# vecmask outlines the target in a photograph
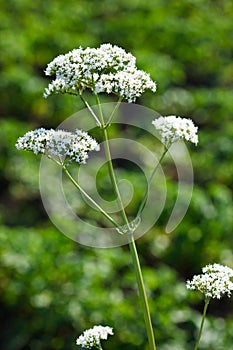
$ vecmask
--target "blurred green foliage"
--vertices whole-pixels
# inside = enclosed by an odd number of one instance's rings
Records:
[[[54,96],[45,101],[41,95],[48,82],[43,72],[47,64],[57,55],[80,46],[96,46],[105,42],[120,45],[137,57],[138,66],[148,72],[158,84],[158,92],[154,95],[147,93],[141,97],[138,103],[156,110],[163,115],[173,114],[191,117],[199,127],[200,142],[198,147],[189,147],[195,174],[195,186],[190,207],[183,221],[175,231],[168,235],[163,231],[176,197],[176,182],[166,163],[168,175],[168,195],[164,211],[155,227],[138,242],[159,350],[192,349],[200,319],[202,304],[200,296],[186,293],[184,282],[206,264],[216,262],[233,266],[233,220],[232,185],[233,169],[232,125],[233,105],[232,93],[233,53],[233,3],[229,0],[183,0],[179,1],[163,0],[122,0],[110,1],[80,0],[58,1],[1,0],[0,25],[1,35],[0,48],[1,52],[0,63],[1,71],[0,170],[1,192],[0,215],[0,289],[1,323],[0,348],[6,350],[19,350],[76,349],[75,338],[86,328],[99,324],[112,326],[116,333],[104,346],[105,349],[146,349],[146,335],[138,301],[136,287],[129,254],[126,247],[105,250],[89,249],[74,243],[57,231],[49,221],[41,203],[38,187],[39,159],[30,154],[19,154],[14,147],[17,137],[36,127],[55,127],[63,120],[83,107],[79,100],[69,96]],[[211,303],[202,343],[200,350],[224,350],[232,348],[233,305],[230,299]],[[128,170],[128,177],[135,183],[140,183],[140,174]],[[141,188],[138,184],[135,196],[140,196]]]

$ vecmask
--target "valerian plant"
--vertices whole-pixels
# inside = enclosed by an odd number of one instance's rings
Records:
[[[231,280],[233,277],[233,271],[230,267],[220,265],[215,263],[216,264],[206,266],[202,268],[202,274],[198,275],[194,275],[191,281],[187,279],[186,287],[190,290],[198,291],[202,293],[204,297],[204,306],[201,324],[196,344],[194,350],[197,350],[200,342],[207,310],[209,304],[211,299],[217,298],[218,299],[222,298],[226,294],[229,298],[233,290],[233,284]]]
[[[45,90],[44,94],[45,98],[53,94],[69,94],[80,97],[96,124],[102,133],[108,169],[113,191],[117,199],[120,216],[118,222],[102,208],[80,185],[73,177],[69,171],[69,164],[73,162],[78,164],[85,164],[92,152],[100,149],[99,143],[85,131],[77,129],[73,132],[62,130],[47,130],[43,128],[28,132],[17,140],[16,146],[18,150],[26,150],[31,151],[35,154],[43,154],[62,167],[63,172],[73,184],[116,229],[116,234],[127,234],[131,254],[142,307],[150,350],[156,350],[156,345],[149,307],[134,235],[135,226],[128,219],[123,203],[112,160],[108,131],[122,100],[131,104],[146,91],[156,92],[156,84],[147,73],[137,68],[135,57],[120,47],[109,44],[104,44],[97,48],[79,48],[57,57],[46,67],[45,74],[54,78]],[[197,145],[198,141],[197,129],[192,120],[171,115],[155,119],[152,123],[160,135],[163,146],[162,155],[152,171],[140,203],[135,219],[135,223],[139,222],[144,207],[148,197],[149,189],[159,165],[162,161],[173,143],[182,140],[191,142]],[[204,318],[210,298],[219,297],[226,293],[230,295],[233,286],[230,280],[232,273],[231,269],[215,264],[204,269],[200,277],[194,276],[193,280],[187,282],[187,288],[201,291],[205,296],[206,302],[204,312]],[[108,336],[114,334],[111,327],[99,325],[85,331],[77,340],[76,344],[87,349],[93,348],[102,349],[101,340],[106,340]],[[112,113],[106,118],[103,113],[100,98],[101,93],[113,94],[119,98]],[[98,108],[98,113],[93,109],[85,98],[85,90],[94,94]],[[198,347],[203,327],[203,320],[195,349]]]

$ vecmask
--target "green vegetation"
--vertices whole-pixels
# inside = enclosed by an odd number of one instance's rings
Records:
[[[164,230],[176,197],[176,182],[172,165],[165,163],[168,191],[165,208],[155,227],[137,241],[150,303],[152,318],[159,350],[193,349],[203,306],[201,296],[185,291],[185,281],[207,264],[216,262],[233,267],[233,208],[231,184],[233,176],[232,119],[233,114],[232,83],[233,29],[232,23],[233,3],[229,0],[205,0],[157,1],[127,0],[106,1],[82,0],[57,1],[1,0],[0,26],[1,32],[0,51],[1,76],[0,165],[1,197],[0,210],[0,291],[1,323],[0,348],[6,350],[41,350],[78,349],[74,340],[83,330],[97,324],[109,325],[114,328],[115,335],[104,345],[105,349],[117,350],[146,349],[146,335],[137,296],[136,285],[130,258],[127,247],[102,250],[87,248],[70,240],[53,227],[46,214],[40,198],[38,181],[39,159],[28,153],[20,154],[14,147],[17,138],[29,130],[39,127],[56,127],[63,120],[84,107],[79,99],[71,96],[54,96],[45,100],[42,95],[48,81],[43,72],[48,62],[58,55],[79,46],[94,46],[108,42],[121,46],[136,55],[139,68],[149,72],[158,85],[157,94],[145,93],[137,103],[155,110],[164,115],[174,114],[192,118],[199,127],[199,143],[197,147],[189,145],[195,176],[195,185],[191,204],[184,219],[174,232],[166,234]],[[231,348],[233,341],[233,304],[231,299],[211,302],[200,350],[225,350]],[[136,186],[135,197],[140,196],[142,174],[127,169],[123,171]],[[86,214],[93,219],[93,214],[85,209]],[[95,103],[90,95],[90,103]]]

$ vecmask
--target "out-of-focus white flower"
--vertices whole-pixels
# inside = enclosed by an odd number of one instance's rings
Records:
[[[136,98],[140,96],[144,91],[148,89],[156,92],[156,84],[151,79],[149,75],[144,72],[137,69],[136,64],[136,59],[132,54],[117,46],[113,46],[110,44],[104,44],[97,48],[89,48],[84,49],[80,47],[71,51],[64,55],[60,55],[50,62],[45,70],[45,74],[49,76],[55,75],[55,78],[45,90],[44,97],[47,97],[52,94],[61,93],[79,94],[87,88],[95,93],[99,93],[103,92],[116,94],[129,102],[134,102]]]
[[[191,281],[188,279],[186,285],[187,289],[201,291],[199,292],[203,293],[206,299],[215,298],[219,299],[226,294],[229,298],[233,289],[233,284],[231,280],[233,276],[233,270],[229,267],[218,264],[214,264],[212,265],[208,265],[203,268],[202,269],[203,274],[198,275],[194,275]]]
[[[220,264],[215,263],[215,264],[210,265],[212,264],[206,266],[202,268],[202,272],[205,273],[222,273],[226,274],[229,278],[233,277],[233,269],[230,268],[226,266],[224,266]]]
[[[198,127],[195,126],[192,120],[175,116],[170,116],[160,117],[151,122],[161,135],[161,139],[164,144],[168,147],[173,143],[180,140],[184,140],[189,141],[197,145],[198,141],[198,137],[197,133]]]
[[[113,335],[113,330],[111,327],[98,325],[99,326],[95,326],[92,328],[84,331],[82,335],[81,335],[77,338],[76,343],[77,345],[81,345],[82,348],[91,349],[89,348],[95,347],[98,349],[102,349],[100,340],[106,340],[108,336],[109,335]]]
[[[19,150],[24,150],[31,151],[35,154],[44,154],[62,164],[68,159],[68,163],[71,162],[76,162],[80,164],[85,164],[88,157],[88,152],[93,150],[97,151],[99,150],[99,146],[95,139],[94,139],[87,133],[81,130],[76,129],[74,132],[72,132],[61,130],[52,130],[54,129],[47,130],[42,128],[27,132],[23,137],[19,137],[16,144],[16,148]]]

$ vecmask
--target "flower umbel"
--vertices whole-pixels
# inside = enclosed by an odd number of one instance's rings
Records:
[[[87,133],[81,130],[76,129],[74,132],[72,132],[61,130],[54,130],[52,129],[48,130],[41,128],[33,131],[29,131],[22,137],[18,138],[16,145],[17,150],[26,150],[31,151],[35,154],[44,154],[53,159],[57,162],[62,165],[68,158],[68,163],[75,162],[81,164],[85,164],[88,157],[88,152],[93,150],[97,151],[99,150],[99,146],[95,139],[94,139]]]
[[[214,264],[212,265],[208,265],[202,268],[202,274],[198,275],[194,275],[192,281],[188,280],[186,284],[187,289],[201,291],[199,292],[203,293],[206,299],[215,298],[219,299],[226,294],[229,298],[233,290],[233,284],[231,280],[233,276],[233,270],[229,267],[218,264]]]
[[[96,347],[98,349],[102,349],[101,345],[100,340],[106,340],[108,336],[109,335],[113,335],[113,330],[111,327],[98,325],[99,326],[95,326],[92,328],[84,331],[82,335],[81,335],[77,338],[76,343],[77,345],[81,345],[82,348],[91,349],[92,347]]]
[[[137,69],[136,64],[136,59],[132,54],[117,46],[113,46],[110,44],[103,44],[98,48],[88,48],[84,49],[80,47],[71,51],[64,55],[60,55],[50,62],[45,70],[45,74],[50,76],[55,75],[55,80],[53,80],[45,90],[44,97],[47,97],[52,94],[65,93],[80,95],[85,89],[89,89],[95,93],[99,93],[104,92],[109,94],[113,93],[129,102],[134,102],[145,90],[149,89],[156,92],[156,84],[151,79],[148,74],[143,71]]]
[[[226,266],[219,264],[216,263],[212,265],[208,265],[202,268],[202,272],[205,273],[221,273],[225,274],[230,278],[232,278],[233,276],[233,269],[230,268]]]
[[[161,135],[161,139],[164,144],[168,147],[173,143],[180,140],[184,140],[189,141],[197,145],[198,141],[198,137],[197,133],[198,127],[195,126],[192,120],[175,116],[168,116],[164,117],[160,117],[151,122]]]
[[[107,74],[103,74],[100,78],[96,83],[94,90],[95,93],[104,92],[109,93],[114,93],[126,100],[130,103],[135,101],[137,97],[140,97],[145,90],[149,89],[154,92],[156,91],[156,86],[154,82],[153,82],[148,74],[141,70],[135,68],[128,71],[120,71],[114,74],[113,73]]]

